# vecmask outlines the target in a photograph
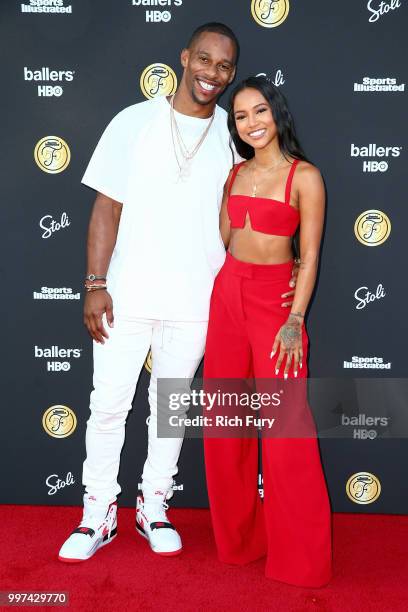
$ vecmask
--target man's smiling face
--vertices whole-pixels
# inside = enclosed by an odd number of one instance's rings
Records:
[[[195,103],[202,105],[213,104],[232,81],[235,75],[236,49],[232,40],[226,36],[211,32],[204,32],[192,43],[191,47],[182,51],[181,58],[184,69],[184,77],[185,83]]]

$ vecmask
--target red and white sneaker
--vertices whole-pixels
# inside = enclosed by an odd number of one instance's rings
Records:
[[[181,538],[173,525],[167,518],[166,511],[169,507],[165,500],[166,495],[158,491],[155,497],[144,500],[142,496],[137,496],[136,517],[136,529],[138,533],[147,539],[153,552],[163,556],[172,556],[180,554],[182,550]]]
[[[59,552],[58,559],[64,562],[72,563],[84,561],[92,557],[98,549],[110,543],[117,536],[117,504],[113,503],[108,506],[106,510],[93,508],[91,503],[87,503],[86,496],[84,496],[84,510],[83,517],[78,527],[75,529],[64,543]]]

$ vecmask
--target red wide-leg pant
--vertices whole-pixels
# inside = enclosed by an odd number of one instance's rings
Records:
[[[266,575],[271,578],[299,586],[318,587],[327,583],[331,576],[331,518],[329,501],[316,436],[303,438],[283,438],[263,437],[261,442],[265,501],[261,501],[258,491],[258,438],[254,437],[204,438],[207,483],[212,520],[219,559],[225,563],[244,564],[266,555]],[[276,333],[288,318],[288,309],[281,306],[281,294],[288,291],[293,262],[274,265],[264,265],[244,263],[227,254],[226,262],[216,278],[211,303],[204,364],[204,379],[236,378],[275,379],[276,354],[271,360],[270,355]],[[306,360],[308,344],[307,334],[303,328],[303,367],[298,372],[298,378],[307,376]],[[283,377],[283,366],[277,376]],[[293,378],[292,367],[288,376]]]

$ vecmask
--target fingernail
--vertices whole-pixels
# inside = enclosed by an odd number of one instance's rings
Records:
[[[275,353],[275,350],[272,350],[270,355],[271,359],[274,355]]]
[[[287,379],[288,377],[288,375],[285,371],[284,375],[284,379]]]
[[[290,281],[289,284],[291,287],[294,287],[295,285],[294,281]]]
[[[296,378],[298,373],[297,372],[296,370],[294,373],[294,377]]]
[[[276,376],[279,372],[279,370],[277,369],[275,369],[275,374]]]
[[[302,368],[302,362],[300,362],[300,368]]]

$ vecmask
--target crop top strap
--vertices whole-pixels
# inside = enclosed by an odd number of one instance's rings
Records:
[[[292,164],[291,168],[289,172],[286,184],[285,195],[285,204],[290,204],[291,187],[292,185],[293,176],[299,160],[295,159]]]
[[[237,174],[241,166],[243,165],[244,161],[242,161],[234,166],[231,178],[229,182],[227,193],[228,197],[229,197],[231,192],[232,186],[235,180]]]

